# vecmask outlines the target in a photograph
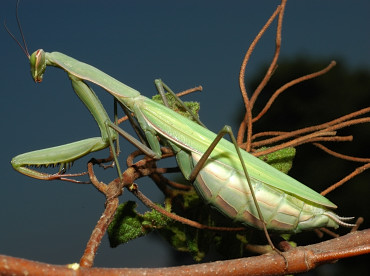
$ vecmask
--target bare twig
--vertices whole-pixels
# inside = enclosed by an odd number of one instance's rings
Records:
[[[364,165],[355,169],[354,171],[345,177],[341,180],[331,186],[319,194],[326,196],[325,195],[327,194],[335,189],[339,187],[354,177],[360,174],[366,170],[370,168],[370,163],[368,163]]]
[[[278,136],[268,139],[262,141],[254,142],[254,147],[259,147],[264,145],[277,143],[277,142],[288,139],[292,137],[296,137],[306,133],[327,129],[327,131],[329,127],[336,126],[335,129],[330,128],[330,130],[336,130],[343,127],[353,125],[357,123],[362,123],[369,122],[369,117],[361,118],[361,121],[349,120],[349,119],[363,115],[370,112],[370,107],[367,107],[355,112],[346,115],[325,123],[304,128],[289,132],[263,132],[266,133],[274,133],[271,135],[278,135]],[[262,135],[259,133],[254,135],[254,139],[255,138]],[[342,125],[343,122],[346,122],[346,125]]]
[[[336,157],[342,159],[355,162],[370,163],[370,158],[363,158],[350,156],[338,153],[329,149],[323,145],[319,143],[314,143],[312,144],[321,149],[327,153]]]
[[[111,199],[107,201],[106,207],[102,215],[98,221],[91,235],[86,247],[83,255],[80,261],[80,267],[92,267],[95,257],[98,248],[104,235],[105,235],[107,229],[109,225],[113,219],[119,203],[118,197]]]
[[[203,89],[203,87],[201,86],[196,86],[198,87],[191,88],[175,94],[179,97],[180,97],[190,94],[197,91],[202,91]]]
[[[119,203],[118,197],[122,194],[122,190],[124,186],[132,185],[135,179],[150,174],[153,160],[145,158],[139,161],[135,164],[127,169],[122,175],[122,183],[119,178],[112,181],[107,185],[97,179],[93,170],[93,165],[101,163],[99,160],[93,159],[88,163],[88,171],[91,183],[102,193],[106,196],[106,204],[104,212],[98,221],[90,237],[83,255],[80,261],[80,267],[92,267],[97,250],[106,231],[113,219]]]
[[[278,23],[277,26],[275,44],[275,52],[272,60],[269,67],[266,72],[265,76],[260,83],[256,89],[251,97],[250,106],[251,110],[253,107],[258,97],[272,76],[277,67],[277,61],[280,53],[281,45],[281,40],[282,26],[284,14],[286,3],[286,1],[282,1],[281,6],[281,10],[279,13]],[[253,119],[252,122],[254,121]]]
[[[336,132],[332,131],[319,131],[321,132],[316,132],[303,136],[300,137],[285,143],[280,144],[274,147],[269,148],[265,150],[253,153],[253,155],[258,156],[259,156],[271,153],[284,148],[290,147],[294,147],[305,143],[309,143],[316,140],[320,140],[324,138],[324,136],[334,136],[332,137],[333,139],[336,134]]]
[[[246,66],[253,51],[257,43],[276,17],[281,11],[285,5],[285,1],[283,1],[282,5],[279,5],[258,34],[251,44],[247,51],[242,63],[240,72],[239,77],[239,83],[241,92],[246,109],[246,113],[244,118],[239,127],[237,138],[237,143],[242,144],[245,133],[245,131],[248,127],[247,141],[251,140],[252,130],[252,110],[249,99],[244,82]],[[247,151],[249,151],[249,147],[247,142]]]
[[[293,86],[297,84],[310,79],[315,78],[326,73],[333,67],[337,64],[333,61],[325,68],[317,72],[300,77],[285,84],[281,87],[275,91],[275,92],[270,98],[263,109],[260,112],[257,116],[253,118],[252,122],[255,122],[261,118],[268,111],[272,104],[280,94],[287,90],[288,88]]]

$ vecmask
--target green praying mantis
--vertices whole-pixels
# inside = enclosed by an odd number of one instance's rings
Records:
[[[64,168],[85,155],[110,147],[113,148],[119,133],[146,154],[156,159],[161,159],[161,146],[158,137],[173,149],[183,176],[194,184],[195,188],[204,200],[235,221],[260,229],[288,233],[296,233],[322,227],[354,226],[344,221],[352,218],[340,217],[332,211],[337,207],[325,197],[238,147],[230,127],[225,126],[217,135],[203,126],[185,118],[172,110],[145,97],[137,91],[94,67],[58,52],[46,52],[40,49],[29,55],[26,44],[22,45],[17,41],[29,59],[32,77],[35,82],[41,82],[47,66],[53,66],[64,70],[71,81],[74,91],[89,110],[97,123],[102,136],[87,139],[55,147],[28,152],[14,157],[11,162],[13,168],[21,173],[34,178],[45,180],[61,179],[69,180]],[[127,133],[111,121],[105,109],[92,89],[87,85],[88,81],[101,87],[113,96],[129,114],[133,113],[146,138],[148,145],[142,143]],[[35,170],[33,166],[49,166],[60,165],[60,171],[55,174],[49,174]],[[164,90],[162,81],[157,80],[156,84],[160,91]],[[232,143],[223,138],[224,134],[230,134]],[[118,174],[120,175],[119,165],[115,156]]]

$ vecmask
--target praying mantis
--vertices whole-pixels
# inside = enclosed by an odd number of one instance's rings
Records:
[[[29,55],[26,46],[24,50],[30,61],[32,78],[36,82],[41,82],[47,66],[53,66],[64,70],[70,79],[75,92],[90,111],[97,123],[101,133],[100,137],[91,138],[60,146],[31,152],[19,155],[12,159],[13,168],[28,176],[42,180],[65,179],[64,169],[69,164],[90,153],[109,147],[113,147],[113,142],[118,139],[118,133],[130,141],[148,155],[157,159],[161,159],[160,143],[157,137],[161,137],[161,141],[166,141],[176,154],[176,158],[183,174],[194,186],[203,199],[234,220],[253,227],[287,233],[295,233],[321,227],[352,226],[343,221],[349,219],[340,217],[331,211],[337,207],[327,199],[296,180],[279,171],[248,153],[239,149],[232,134],[230,127],[226,126],[217,135],[204,127],[185,118],[170,109],[156,103],[142,95],[136,90],[120,82],[94,67],[58,52],[47,53],[40,49]],[[126,133],[111,121],[105,109],[96,95],[86,82],[91,82],[103,88],[129,111],[133,113],[145,135],[149,146],[144,145]],[[34,170],[30,166],[48,166],[51,165],[61,165],[60,172],[52,175]],[[222,138],[225,133],[230,134],[233,144]],[[157,82],[157,87],[162,90],[162,83]]]

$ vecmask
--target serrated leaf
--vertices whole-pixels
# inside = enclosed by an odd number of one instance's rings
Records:
[[[295,158],[296,151],[294,147],[288,147],[269,154],[260,156],[259,159],[260,159],[279,170],[287,174],[292,167],[294,156]],[[269,148],[267,147],[263,147],[259,149],[256,152],[264,150]]]

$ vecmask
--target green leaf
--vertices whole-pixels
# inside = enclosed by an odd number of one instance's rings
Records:
[[[181,115],[191,120],[195,121],[195,120],[191,114],[185,110],[175,98],[169,93],[165,93],[168,103],[170,108]],[[197,102],[189,101],[184,101],[186,102],[182,102],[189,108],[193,114],[197,115],[199,111],[201,105]],[[163,104],[162,100],[161,95],[156,95],[152,97],[152,100],[158,103]]]
[[[120,204],[116,212],[114,219],[108,228],[108,235],[111,247],[116,247],[120,244],[125,243],[129,241],[145,235],[154,230],[164,227],[170,220],[170,219],[158,212],[154,210],[147,212],[143,215],[136,211],[137,204],[133,201],[129,201],[122,204]]]
[[[259,159],[260,159],[279,170],[287,174],[292,167],[294,156],[295,158],[296,151],[294,147],[288,147],[286,148],[285,148],[269,154],[260,156]],[[258,152],[269,148],[267,147],[261,147],[261,148],[256,151]]]

